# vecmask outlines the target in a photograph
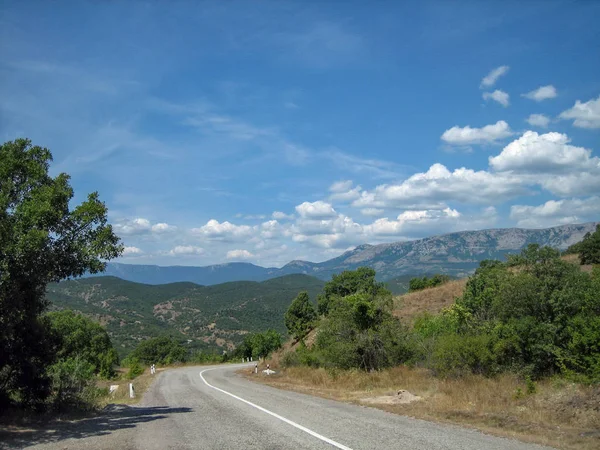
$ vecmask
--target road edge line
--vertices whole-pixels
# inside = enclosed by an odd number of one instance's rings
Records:
[[[300,430],[329,444],[342,450],[352,450],[351,448],[344,445],[324,436],[309,429],[280,415],[229,392],[208,383],[205,379],[203,375],[205,372],[218,369],[219,368],[203,369],[199,374],[199,375],[203,382],[209,387],[234,398],[255,408],[280,420]]]

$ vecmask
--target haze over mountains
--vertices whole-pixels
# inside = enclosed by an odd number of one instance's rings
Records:
[[[109,263],[104,275],[118,277],[125,280],[149,284],[161,284],[186,281],[204,285],[210,285],[233,281],[262,281],[290,274],[307,274],[327,281],[333,274],[363,266],[368,266],[376,269],[379,280],[386,281],[399,276],[441,273],[463,278],[473,272],[483,259],[504,259],[506,254],[518,252],[530,243],[535,243],[565,249],[570,245],[581,240],[586,233],[595,230],[596,222],[582,224],[565,225],[544,229],[525,229],[513,228],[458,232],[412,241],[374,245],[364,244],[337,257],[323,262],[293,261],[280,268],[267,268],[248,263],[231,263],[201,267],[185,266],[163,266]]]

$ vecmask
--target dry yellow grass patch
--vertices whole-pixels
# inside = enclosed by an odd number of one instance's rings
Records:
[[[448,282],[440,286],[430,288],[415,292],[405,294],[394,299],[394,309],[393,314],[407,324],[412,323],[417,316],[425,312],[433,314],[437,314],[444,308],[451,306],[455,301],[456,297],[462,296],[468,279],[462,279]]]
[[[526,392],[526,385],[514,375],[505,375],[492,379],[474,375],[458,379],[445,380],[433,377],[423,370],[400,367],[372,373],[357,371],[329,371],[304,367],[295,367],[281,371],[272,377],[256,376],[250,377],[278,388],[294,390],[333,399],[362,404],[367,404],[363,399],[395,394],[401,388],[423,398],[419,401],[407,404],[368,404],[394,413],[470,426],[495,434],[567,449],[590,450],[600,448],[600,387],[591,387],[554,380],[547,380],[537,384],[537,393],[520,397],[516,395],[519,390]]]

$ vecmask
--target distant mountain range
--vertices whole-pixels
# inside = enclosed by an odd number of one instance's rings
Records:
[[[584,224],[566,225],[545,229],[524,229],[514,228],[459,232],[412,241],[375,245],[362,245],[335,258],[319,263],[304,261],[292,261],[281,268],[267,268],[247,263],[231,263],[201,267],[140,265],[116,263],[109,263],[104,274],[140,283],[161,284],[186,281],[204,285],[210,285],[233,281],[262,281],[290,274],[307,274],[327,281],[334,274],[364,266],[372,267],[377,271],[378,279],[385,281],[404,276],[442,273],[457,277],[464,277],[473,272],[484,259],[504,259],[507,254],[518,252],[530,243],[551,246],[562,250],[581,240],[586,233],[594,231],[597,222]]]

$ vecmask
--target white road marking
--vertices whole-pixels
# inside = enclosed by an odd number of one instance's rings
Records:
[[[229,392],[208,383],[204,378],[203,373],[211,370],[215,370],[218,368],[213,368],[211,369],[205,369],[199,373],[200,377],[205,384],[209,387],[230,396],[255,408],[303,431],[329,444],[342,450],[352,450],[351,448],[337,442],[313,431],[301,425],[275,413],[251,402]]]

